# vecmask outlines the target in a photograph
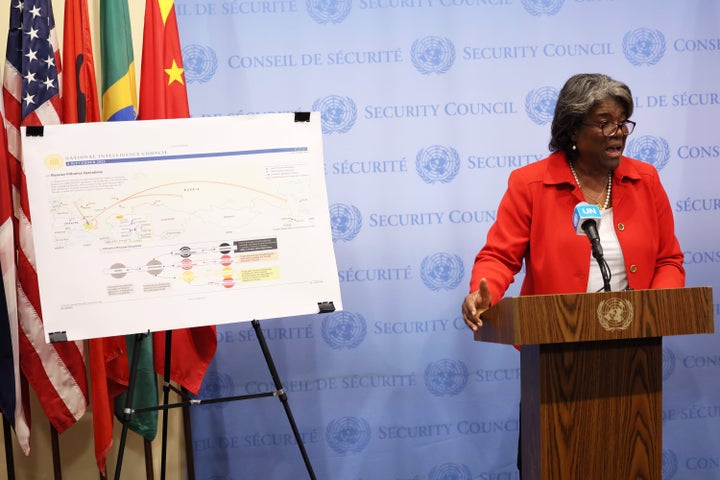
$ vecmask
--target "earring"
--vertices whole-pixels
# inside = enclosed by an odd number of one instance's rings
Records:
[[[573,151],[576,151],[577,149],[576,145],[574,143],[571,148],[572,148]]]

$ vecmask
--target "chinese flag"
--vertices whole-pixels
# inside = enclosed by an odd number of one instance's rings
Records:
[[[154,119],[187,118],[190,116],[178,30],[173,0],[148,0],[146,4],[143,43],[140,90],[139,119],[145,120]]]
[[[174,2],[170,0],[148,0],[146,4],[141,71],[139,111],[138,119],[143,120],[156,119],[189,118],[189,107]],[[207,368],[215,353],[217,342],[215,326],[173,330],[172,337],[170,379],[193,393],[198,392]],[[155,371],[164,375],[165,349],[165,332],[157,332],[153,335]]]

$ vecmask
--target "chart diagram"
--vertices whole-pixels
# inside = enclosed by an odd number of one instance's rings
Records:
[[[147,321],[140,330],[132,321],[139,311],[158,312],[149,331],[220,322],[208,316],[226,317],[242,303],[239,321],[307,313],[320,301],[340,301],[325,189],[319,122],[296,123],[283,113],[268,116],[128,122],[97,129],[92,125],[46,127],[42,138],[24,138],[31,207],[45,322],[53,331],[84,331],[77,339],[147,330]],[[279,290],[292,300],[289,305],[273,302]],[[99,314],[109,319],[100,326],[85,319]],[[94,142],[79,150],[80,138],[94,138]],[[240,136],[218,135],[228,129],[245,132]]]

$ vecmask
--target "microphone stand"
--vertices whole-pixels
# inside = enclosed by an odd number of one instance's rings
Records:
[[[592,254],[598,263],[603,280],[603,290],[607,292],[611,291],[610,281],[611,277],[611,273],[609,267],[604,259],[603,251],[597,229],[597,224],[595,219],[590,218],[581,223],[581,228],[585,233],[590,241]]]
[[[603,280],[604,288],[603,286],[603,291],[607,292],[611,291],[610,283],[611,277],[611,273],[608,265],[604,258],[602,250],[599,243],[592,243],[592,254],[598,263]]]

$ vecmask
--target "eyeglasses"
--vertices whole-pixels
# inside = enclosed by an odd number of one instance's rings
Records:
[[[593,126],[600,127],[603,135],[607,137],[615,136],[619,130],[622,135],[626,136],[631,134],[636,126],[636,122],[630,120],[626,120],[618,124],[614,122],[593,123],[583,122],[583,125]]]

